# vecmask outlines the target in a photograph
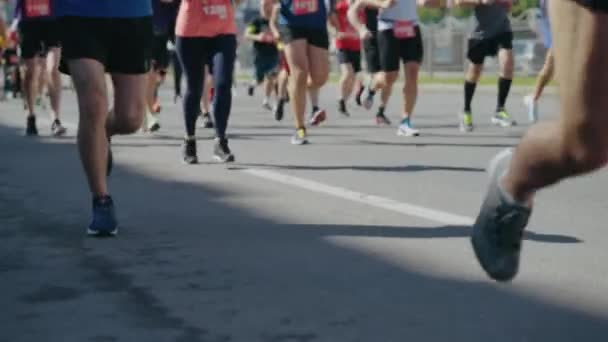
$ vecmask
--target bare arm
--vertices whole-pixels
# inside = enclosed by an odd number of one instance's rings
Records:
[[[277,39],[278,40],[280,36],[278,26],[278,14],[280,9],[280,5],[276,3],[273,7],[270,18],[269,19],[269,25],[272,32],[276,40]]]
[[[348,8],[347,17],[350,24],[359,32],[367,28],[365,26],[358,14],[362,9],[366,7],[365,2],[370,0],[358,0]]]

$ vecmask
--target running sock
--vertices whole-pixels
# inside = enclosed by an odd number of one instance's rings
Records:
[[[471,112],[471,104],[476,88],[477,84],[472,82],[466,81],[465,80],[464,89],[465,102],[464,111],[467,112]]]
[[[380,106],[378,109],[376,116],[384,116],[385,112],[385,108],[384,106]]]
[[[506,100],[509,94],[512,83],[512,79],[506,79],[501,77],[498,81],[498,95],[497,108],[497,112],[503,110],[505,106]]]
[[[357,97],[360,97],[364,91],[365,90],[365,86],[361,83],[360,82],[358,90],[356,94]]]
[[[312,107],[312,111],[313,115],[315,113],[319,110],[319,107],[315,105],[313,105]]]
[[[339,110],[345,112],[346,110],[346,105],[344,100],[343,99],[339,99]]]
[[[401,120],[401,125],[411,126],[411,120],[409,116],[405,117]]]

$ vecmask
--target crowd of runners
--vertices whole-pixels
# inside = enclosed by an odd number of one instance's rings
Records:
[[[227,132],[232,107],[235,63],[239,35],[235,16],[239,0],[17,0],[13,22],[0,24],[0,40],[5,80],[4,97],[24,98],[26,136],[38,136],[37,116],[43,110],[51,113],[51,135],[61,136],[67,132],[61,121],[61,73],[69,74],[78,98],[79,118],[77,141],[83,166],[93,198],[93,218],[87,230],[90,235],[101,236],[116,235],[118,223],[106,181],[112,170],[111,137],[118,135],[162,130],[162,104],[157,93],[170,67],[174,78],[175,102],[183,104],[184,138],[180,154],[186,164],[198,163],[196,132],[197,125],[215,131],[213,158],[219,162],[234,162]],[[464,82],[462,109],[457,115],[461,132],[473,132],[473,99],[486,57],[497,56],[500,64],[495,109],[490,121],[505,128],[516,124],[505,107],[514,74],[513,37],[509,15],[513,2],[505,0],[260,0],[260,14],[248,23],[241,37],[253,43],[254,71],[246,92],[253,97],[259,85],[263,94],[262,106],[273,113],[276,120],[282,121],[288,108],[293,114],[295,126],[291,144],[308,144],[308,127],[321,125],[334,110],[320,107],[319,96],[328,79],[330,67],[329,49],[333,39],[340,67],[339,94],[334,112],[348,117],[350,103],[374,111],[376,125],[391,125],[386,109],[397,81],[403,76],[403,88],[398,90],[402,103],[397,135],[411,137],[421,135],[413,120],[418,93],[418,77],[424,54],[417,7],[471,7],[477,22],[468,42],[469,65]],[[560,180],[603,167],[608,160],[608,137],[606,133],[608,98],[603,95],[603,85],[608,84],[608,71],[602,67],[608,57],[608,46],[604,41],[608,31],[608,1],[585,0],[542,0],[541,35],[549,52],[533,93],[524,99],[532,122],[538,121],[538,100],[554,73],[560,86],[561,117],[555,121],[548,121],[532,126],[516,149],[503,151],[491,162],[489,189],[473,228],[472,241],[476,255],[486,272],[496,280],[511,280],[517,272],[523,232],[530,216],[535,192]]]

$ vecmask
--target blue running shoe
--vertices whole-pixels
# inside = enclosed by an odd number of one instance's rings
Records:
[[[87,230],[87,235],[100,237],[115,236],[118,230],[118,223],[116,219],[113,201],[110,196],[105,196],[101,197],[93,198],[93,219]]]

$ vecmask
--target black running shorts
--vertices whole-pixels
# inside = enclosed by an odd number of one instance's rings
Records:
[[[392,29],[379,31],[378,34],[378,42],[380,57],[381,70],[385,72],[390,72],[399,71],[400,67],[400,62],[405,63],[413,62],[420,63],[422,62],[424,52],[421,32],[419,26],[415,26],[416,36],[412,38],[404,39],[399,39],[395,37]]]
[[[366,68],[369,73],[373,74],[381,71],[380,60],[380,55],[378,45],[378,41],[375,33],[372,33],[374,36],[370,38],[363,41],[363,47],[366,64]]]
[[[599,11],[603,12],[608,13],[608,1],[606,0],[583,0],[579,1],[582,2],[585,6],[590,8],[595,11]]]
[[[473,64],[478,65],[483,64],[486,57],[493,56],[497,56],[499,49],[513,50],[513,32],[505,32],[495,37],[484,39],[469,39],[468,44],[468,50],[467,57]]]
[[[356,74],[361,71],[361,51],[344,50],[340,49],[337,53],[338,60],[340,64],[350,64]]]
[[[19,30],[21,41],[21,55],[23,59],[30,59],[37,56],[45,56],[49,48],[58,47],[60,46],[60,34],[57,21],[53,19],[37,19],[33,20],[24,20],[19,23]]]
[[[293,41],[298,40],[306,40],[308,44],[317,47],[324,49],[329,49],[329,37],[328,33],[326,29],[312,29],[301,27],[296,27],[284,25],[280,25],[279,28],[280,40],[286,45]]]
[[[107,73],[140,74],[147,73],[151,66],[152,51],[154,42],[152,17],[132,18],[101,18],[79,17],[62,17],[59,19],[62,45],[62,62],[60,68],[62,72],[68,73],[67,64],[70,60],[87,58],[98,61],[104,65]]]
[[[169,40],[169,35],[161,34],[155,34],[154,37],[152,56],[153,66],[156,71],[166,71],[169,65],[169,52],[167,48],[167,44]]]

